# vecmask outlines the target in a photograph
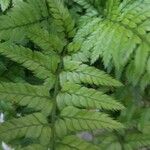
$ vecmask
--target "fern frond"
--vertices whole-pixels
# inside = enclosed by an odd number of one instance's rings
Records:
[[[100,109],[115,110],[123,109],[124,108],[120,103],[115,101],[114,99],[103,93],[93,89],[89,89],[85,87],[83,87],[77,84],[73,84],[67,83],[62,87],[61,93],[58,94],[57,99],[58,107],[61,109],[67,106],[72,106],[81,107],[89,109]]]
[[[143,75],[143,74],[147,73],[147,64],[150,53],[149,49],[150,45],[149,36],[148,32],[150,31],[149,27],[150,23],[149,19],[150,9],[150,2],[146,0],[141,1],[141,0],[134,1],[130,1],[126,3],[124,1],[120,4],[118,0],[109,0],[108,3],[110,6],[106,7],[108,12],[104,18],[99,23],[95,21],[95,24],[92,25],[90,30],[94,32],[89,32],[85,39],[83,43],[82,36],[77,33],[78,36],[76,38],[81,39],[82,43],[80,47],[83,52],[87,53],[88,50],[91,53],[90,58],[92,63],[96,62],[100,57],[103,59],[104,65],[109,71],[113,67],[115,67],[117,77],[119,77],[125,69],[126,74],[128,79],[128,75],[127,71],[128,66],[132,66],[130,70],[132,70],[132,75],[129,75],[132,77],[129,81],[136,85],[139,83]],[[84,26],[83,31],[88,27]],[[111,63],[112,67],[109,67]],[[88,26],[90,24],[90,23],[86,25]],[[144,82],[149,82],[148,80]]]
[[[23,30],[32,43],[25,44],[24,42],[17,45],[10,42],[5,42],[2,39],[0,46],[0,54],[6,57],[33,72],[35,76],[43,80],[37,85],[33,85],[26,83],[7,83],[1,82],[0,87],[0,98],[9,102],[19,104],[16,106],[24,106],[28,108],[32,108],[30,112],[23,112],[19,118],[12,117],[16,119],[9,119],[4,123],[0,125],[0,139],[8,143],[14,143],[15,147],[21,150],[31,149],[52,149],[50,150],[63,149],[68,150],[73,149],[84,150],[88,148],[92,150],[96,150],[96,147],[79,139],[72,136],[77,134],[78,131],[101,129],[112,130],[117,130],[124,127],[122,124],[114,120],[105,113],[100,112],[100,109],[110,110],[120,110],[124,108],[119,102],[115,102],[115,99],[111,98],[107,95],[97,90],[101,85],[108,86],[121,86],[122,84],[97,68],[84,64],[87,57],[80,49],[81,43],[75,48],[74,41],[72,46],[77,50],[70,50],[69,43],[74,34],[74,23],[68,10],[63,4],[62,0],[50,0],[46,1],[42,0],[29,0],[17,3],[10,13],[2,17],[4,21],[2,26],[0,25],[0,31],[8,33],[7,29],[15,32],[19,31],[21,35]],[[49,18],[51,14],[53,18],[51,22],[57,32],[47,31],[51,26],[47,28],[39,26],[39,23],[44,20]],[[82,38],[86,38],[85,36],[92,32],[89,25],[88,31]],[[22,144],[21,142],[27,140],[30,139],[31,143]],[[36,47],[39,51],[28,48],[28,46],[33,48]],[[20,143],[17,144],[12,141],[16,140]],[[49,7],[49,14],[47,11],[47,7]],[[11,24],[7,24],[9,20]],[[6,22],[6,27],[3,26]],[[14,42],[17,38],[13,39]],[[22,43],[25,46],[21,46]],[[100,22],[99,20],[95,22]]]
[[[73,37],[75,32],[74,27],[75,24],[74,21],[71,16],[67,8],[66,7],[65,8],[63,3],[62,0],[48,0],[48,4],[50,9],[50,13],[51,13],[54,19],[55,23],[58,27],[58,29],[57,27],[58,32],[63,33],[67,33],[65,34],[69,37]]]
[[[16,41],[20,41],[24,38],[25,32],[25,28],[35,24],[38,24],[43,21],[48,19],[49,17],[48,12],[45,1],[43,0],[30,0],[26,2],[22,1],[18,1],[14,8],[6,15],[4,15],[0,16],[0,39]]]
[[[49,95],[49,90],[42,86],[34,86],[29,84],[21,83],[2,83],[1,81],[0,86],[0,98],[11,102],[12,103],[18,104],[22,106],[26,106],[30,108],[32,108],[36,110],[41,110],[45,115],[49,115],[52,110],[52,103],[51,99]]]
[[[42,79],[50,78],[48,77],[54,78],[52,73],[56,71],[58,63],[59,63],[59,57],[56,56],[58,55],[54,55],[51,57],[41,54],[43,53],[38,52],[34,52],[28,48],[22,47],[23,46],[18,46],[14,44],[11,44],[6,42],[0,45],[0,53],[5,56],[16,62],[21,64],[28,69],[34,72],[36,76]]]

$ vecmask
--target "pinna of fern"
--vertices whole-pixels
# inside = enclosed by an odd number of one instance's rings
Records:
[[[125,107],[113,98],[98,90],[97,87],[104,86],[112,86],[117,87],[122,85],[119,81],[115,80],[104,72],[77,59],[82,54],[78,51],[70,52],[68,48],[68,43],[75,32],[74,27],[74,23],[68,10],[63,4],[61,0],[48,0],[46,5],[42,4],[44,9],[50,11],[47,14],[51,15],[56,26],[56,32],[52,33],[42,27],[37,22],[43,14],[40,11],[35,21],[33,21],[35,18],[34,13],[30,14],[31,16],[28,20],[24,19],[20,24],[16,24],[12,21],[19,22],[21,18],[20,15],[28,17],[29,13],[27,8],[38,9],[31,6],[36,0],[31,0],[26,2],[19,2],[18,6],[8,14],[0,17],[5,21],[0,23],[0,32],[2,37],[4,31],[9,33],[9,40],[10,38],[10,31],[3,25],[7,22],[10,21],[9,27],[22,33],[22,27],[29,39],[38,47],[40,47],[39,51],[31,49],[20,44],[15,44],[12,40],[1,42],[0,47],[0,54],[28,69],[33,72],[35,76],[43,81],[43,84],[37,85],[33,85],[26,82],[25,83],[7,82],[0,82],[0,98],[13,104],[33,109],[29,114],[23,114],[5,122],[0,125],[0,140],[10,143],[18,150],[33,150],[37,149],[42,150],[46,150],[49,148],[53,150],[71,150],[75,149],[82,150],[86,149],[97,150],[98,147],[90,143],[88,143],[80,139],[75,136],[77,132],[97,129],[116,130],[123,128],[122,124],[114,120],[109,115],[105,114],[105,110],[113,111],[117,110],[121,110]],[[29,144],[23,144],[23,140],[30,140]],[[56,33],[61,33],[60,39]],[[15,144],[16,139],[20,141],[19,143]],[[36,6],[40,3],[40,1],[37,1]],[[30,19],[31,24],[27,23]],[[61,42],[66,40],[65,44]],[[94,88],[91,87],[95,84]]]
[[[93,64],[100,58],[102,59],[104,66],[109,72],[113,69],[115,69],[116,75],[118,77],[122,77],[126,76],[128,82],[135,86],[139,85],[143,89],[149,85],[150,81],[150,46],[149,35],[150,27],[149,29],[150,23],[149,17],[150,15],[150,0],[123,0],[122,2],[119,0],[107,0],[104,13],[86,20],[86,24],[80,28],[77,34],[74,39],[74,43],[72,47],[77,47],[77,49],[81,49],[82,52],[90,58],[90,62]],[[84,7],[88,5],[82,2],[86,0],[75,0]]]

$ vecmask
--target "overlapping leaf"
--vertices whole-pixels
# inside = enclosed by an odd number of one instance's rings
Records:
[[[125,70],[127,78],[131,82],[136,85],[142,80],[141,86],[145,87],[147,85],[146,82],[149,83],[149,78],[148,66],[150,51],[149,52],[150,46],[149,35],[150,27],[149,29],[150,23],[149,19],[150,9],[150,2],[147,0],[128,1],[124,1],[120,4],[119,0],[112,1],[114,0],[109,0],[106,7],[107,7],[105,17],[99,22],[101,23],[95,21],[95,24],[92,25],[92,22],[88,23],[81,31],[80,29],[78,35],[75,39],[75,42],[82,41],[84,41],[80,47],[83,52],[87,53],[87,51],[92,52],[88,54],[91,60],[91,63],[93,63],[101,57],[103,59],[104,67],[111,71],[115,66],[116,74],[119,78],[124,70]],[[84,33],[82,31],[86,30],[90,25],[91,29]],[[148,74],[144,78],[143,76],[144,74]],[[82,36],[82,33],[88,36]],[[99,17],[94,20],[100,19]],[[145,79],[145,84],[144,82]]]

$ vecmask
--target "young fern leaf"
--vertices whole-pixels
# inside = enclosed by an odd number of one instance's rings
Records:
[[[12,145],[17,149],[36,149],[43,150],[41,149],[61,150],[63,149],[68,150],[72,149],[79,150],[86,150],[88,146],[92,150],[99,149],[92,144],[89,144],[73,136],[79,131],[100,129],[113,130],[113,129],[117,130],[124,127],[122,124],[114,120],[102,111],[103,109],[111,111],[112,110],[120,110],[124,108],[121,104],[109,96],[100,92],[96,89],[92,88],[93,83],[96,87],[103,86],[122,86],[120,82],[113,79],[108,75],[100,70],[83,63],[82,61],[76,61],[73,59],[76,52],[70,54],[68,47],[70,38],[74,29],[74,21],[72,20],[68,10],[64,6],[60,0],[48,0],[50,9],[50,14],[59,22],[60,28],[63,29],[67,43],[60,49],[56,46],[62,45],[57,41],[61,41],[62,36],[53,35],[41,28],[35,26],[26,30],[28,37],[43,50],[39,51],[34,50],[9,42],[4,42],[0,44],[0,54],[18,63],[22,66],[33,72],[36,77],[43,80],[44,83],[40,85],[32,85],[28,83],[12,83],[8,82],[6,83],[2,82],[0,85],[0,98],[12,103],[16,103],[20,106],[25,106],[34,110],[30,114],[22,113],[20,117],[12,119],[0,124],[0,139],[8,143],[13,143],[13,141],[18,139],[25,140],[29,139],[33,142],[23,145],[20,141],[19,148],[17,144]],[[52,37],[61,45],[54,45],[46,41],[50,41]],[[70,93],[69,97],[65,97],[65,93]],[[24,8],[28,5],[34,1],[32,0],[30,3],[26,4]],[[36,35],[41,35],[41,37],[36,37]],[[88,91],[89,95],[86,95]],[[76,95],[78,95],[76,99]]]
[[[133,85],[137,85],[141,80],[144,74],[149,74],[147,67],[150,54],[150,46],[149,35],[150,27],[149,29],[150,23],[149,19],[150,13],[150,2],[147,0],[128,1],[124,1],[120,4],[118,0],[109,0],[107,3],[107,10],[103,19],[97,18],[95,16],[95,23],[90,21],[87,25],[78,31],[77,35],[74,40],[74,43],[80,43],[79,49],[84,52],[83,53],[87,54],[87,50],[89,53],[89,57],[92,63],[96,62],[100,56],[103,60],[104,65],[108,70],[112,70],[113,67],[115,67],[117,76],[120,77],[120,76],[124,70],[128,79]],[[147,83],[149,83],[149,78],[148,81],[145,77]],[[128,74],[129,71],[131,75]]]

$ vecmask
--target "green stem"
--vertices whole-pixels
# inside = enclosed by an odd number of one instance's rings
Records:
[[[56,111],[57,113],[57,103],[56,99],[60,89],[60,82],[59,77],[61,72],[63,68],[63,58],[62,56],[56,72],[56,79],[54,87],[54,90],[53,101],[54,99],[53,106],[51,119],[52,125],[52,137],[51,141],[52,145],[51,146],[52,150],[55,150],[56,134],[55,136],[55,123],[57,115]]]

